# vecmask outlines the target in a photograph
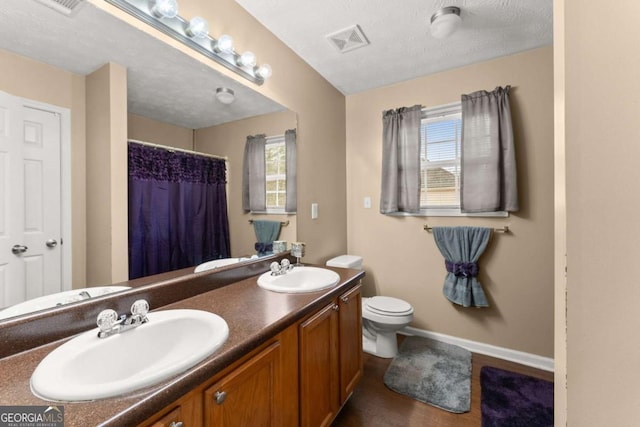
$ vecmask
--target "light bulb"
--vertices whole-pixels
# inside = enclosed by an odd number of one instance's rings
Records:
[[[208,22],[202,17],[196,16],[190,20],[189,24],[186,30],[187,35],[191,37],[201,37],[203,38],[208,36],[209,28]]]
[[[173,18],[177,16],[178,12],[178,7],[177,0],[155,0],[154,5],[151,10],[154,15],[159,18]]]
[[[264,79],[268,79],[272,74],[272,68],[267,64],[263,64],[258,67],[256,67],[255,72],[255,74]]]
[[[237,59],[237,65],[242,66],[254,67],[256,64],[256,58],[255,54],[249,51],[247,51],[241,54]]]
[[[233,53],[233,40],[231,36],[225,34],[221,36],[220,36],[216,42],[214,46],[214,50],[217,52]]]

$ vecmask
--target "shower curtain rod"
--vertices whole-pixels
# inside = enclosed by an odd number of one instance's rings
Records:
[[[288,220],[286,221],[282,221],[280,222],[281,226],[287,226],[289,225],[289,221]],[[249,219],[248,222],[251,224],[253,224],[254,220],[253,219]]]
[[[132,142],[138,144],[148,146],[155,148],[163,149],[170,152],[179,152],[201,156],[217,159],[223,160],[226,162],[228,161],[228,157],[224,156],[219,156],[195,151],[166,146],[167,145],[162,145],[149,142],[131,139],[128,139],[128,142]]]
[[[510,232],[510,230],[509,226],[504,226],[500,228],[493,228],[494,233],[495,232],[508,233]],[[428,226],[428,224],[425,224],[423,228],[424,228],[425,231],[430,232],[431,232],[433,228]]]

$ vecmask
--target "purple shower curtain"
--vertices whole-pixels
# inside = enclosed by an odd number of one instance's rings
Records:
[[[129,185],[129,278],[132,279],[197,265],[207,260],[230,257],[229,228],[228,224],[226,194],[226,169],[224,160],[180,152],[174,152],[130,142],[128,151]]]

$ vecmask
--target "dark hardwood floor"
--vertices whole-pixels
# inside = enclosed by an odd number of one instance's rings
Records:
[[[553,373],[479,354],[473,354],[472,360],[471,407],[470,412],[462,414],[454,414],[415,400],[390,390],[383,384],[383,377],[389,364],[392,359],[383,359],[364,353],[364,374],[360,383],[349,400],[332,425],[334,427],[449,427],[481,427],[480,390],[480,369],[487,365],[548,380],[553,382]]]

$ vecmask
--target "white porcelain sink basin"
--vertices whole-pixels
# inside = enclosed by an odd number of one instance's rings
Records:
[[[223,258],[209,261],[201,264],[197,266],[194,270],[195,274],[196,273],[213,269],[225,266],[234,264],[244,260],[248,260],[248,258]]]
[[[227,323],[218,315],[200,310],[167,310],[148,313],[148,322],[140,326],[106,338],[98,338],[98,328],[81,334],[59,347],[46,356],[37,367],[31,377],[31,386],[33,393],[46,400],[65,401],[86,401],[122,395],[160,382],[185,371],[203,360],[222,346],[228,337],[229,331]]]
[[[284,274],[275,276],[271,275],[271,272],[267,272],[261,275],[258,279],[258,285],[265,289],[277,292],[290,293],[298,293],[311,292],[329,288],[334,286],[340,281],[340,276],[334,271],[322,268],[306,266],[298,266]]]
[[[61,292],[48,295],[32,299],[9,307],[0,311],[0,319],[16,316],[32,312],[67,304],[84,300],[90,298],[130,289],[128,286],[101,286],[99,287],[92,287]]]

